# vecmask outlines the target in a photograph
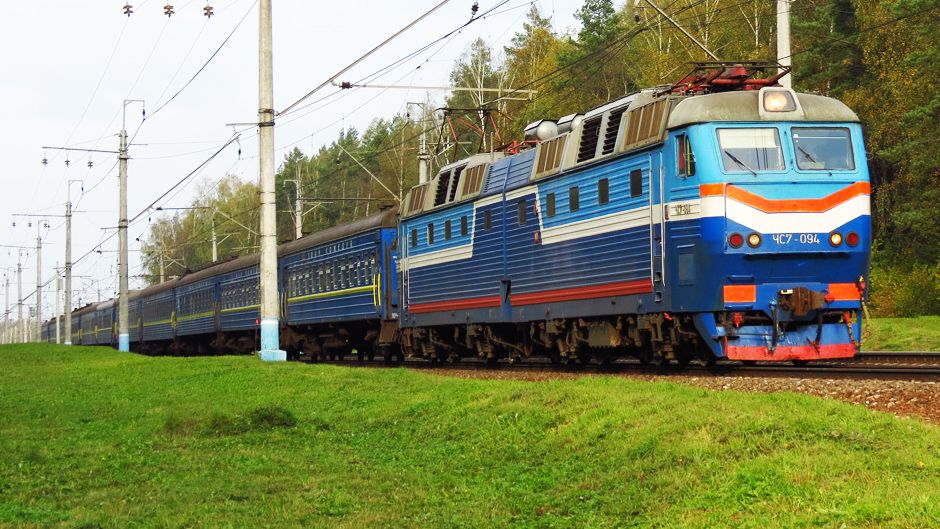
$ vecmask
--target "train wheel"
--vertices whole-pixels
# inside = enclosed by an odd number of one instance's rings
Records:
[[[365,352],[356,350],[357,361],[362,362],[365,360]]]

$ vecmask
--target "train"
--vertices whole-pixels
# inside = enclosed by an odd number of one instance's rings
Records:
[[[609,362],[625,356],[656,364],[725,360],[799,363],[851,357],[859,351],[871,247],[870,184],[859,117],[840,100],[783,87],[765,64],[701,64],[677,83],[624,96],[582,114],[535,122],[526,128],[526,142],[452,162],[427,181],[412,188],[397,207],[281,245],[278,252],[281,345],[292,358],[341,358],[354,352],[361,358],[456,360],[473,356],[490,361],[543,357],[555,362]],[[258,344],[258,255],[214,264],[190,275],[130,293],[131,349],[145,353],[201,354],[255,352]],[[115,345],[116,302],[109,300],[73,312],[73,343]],[[43,332],[54,340],[54,319]]]

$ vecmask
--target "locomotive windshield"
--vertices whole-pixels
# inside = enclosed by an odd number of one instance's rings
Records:
[[[724,169],[730,172],[750,172],[756,174],[757,171],[784,170],[784,163],[779,135],[776,128],[734,128],[732,129],[718,129],[718,137],[721,150]]]
[[[848,128],[799,128],[793,127],[792,136],[798,168],[804,170],[854,170],[855,166]]]

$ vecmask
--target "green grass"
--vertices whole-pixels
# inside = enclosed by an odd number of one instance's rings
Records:
[[[871,335],[864,341],[862,346],[864,351],[940,351],[940,316],[921,316],[912,318],[872,318],[871,323]]]
[[[356,369],[317,365],[265,364],[252,357],[190,358],[148,358],[99,348],[32,346],[0,349],[0,527],[124,528],[131,527],[452,527],[692,527],[940,527],[940,427],[803,395],[718,392],[672,383],[651,383],[616,377],[592,377],[550,382],[466,380],[401,369]]]

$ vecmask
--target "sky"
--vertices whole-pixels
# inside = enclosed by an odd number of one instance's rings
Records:
[[[194,171],[240,131],[240,135],[184,184],[154,205],[180,208],[228,173],[249,181],[258,181],[257,130],[249,126],[230,127],[225,124],[256,122],[258,103],[258,14],[256,0],[209,0],[215,15],[204,17],[205,0],[34,0],[5,3],[0,23],[0,49],[4,50],[0,100],[5,101],[6,126],[0,129],[0,151],[4,168],[0,176],[0,273],[10,282],[8,303],[14,316],[17,296],[16,266],[22,263],[23,295],[28,306],[35,304],[37,230],[43,241],[41,278],[45,284],[65,262],[65,202],[72,201],[73,306],[112,297],[116,291],[118,195],[117,156],[112,152],[63,151],[55,147],[116,152],[122,121],[131,139],[128,173],[128,215],[133,220],[128,232],[131,288],[142,286],[138,238],[144,241],[150,223],[163,213],[146,209],[186,175]],[[440,0],[409,1],[349,0],[341,2],[273,0],[274,109],[283,109],[438,4]],[[522,27],[528,7],[534,3],[560,33],[576,31],[575,13],[583,0],[511,0],[372,82],[379,84],[446,87],[451,67],[474,39],[481,37],[498,53]],[[309,154],[335,139],[343,126],[365,130],[371,121],[403,112],[407,101],[442,100],[446,93],[403,89],[385,90],[365,88],[341,93],[278,118],[274,133],[277,164],[294,146]],[[355,83],[468,22],[474,0],[451,0],[338,79]],[[53,315],[54,281],[43,289],[43,318]],[[308,104],[339,90],[328,86],[303,103]],[[479,0],[481,14],[503,1]],[[172,3],[175,13],[167,18],[163,4]],[[124,16],[123,5],[132,4],[132,16]]]

